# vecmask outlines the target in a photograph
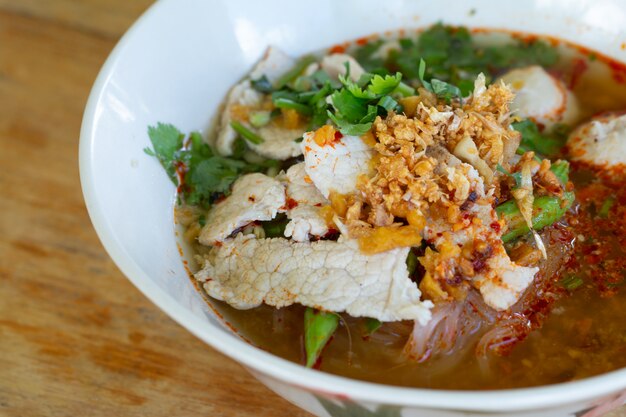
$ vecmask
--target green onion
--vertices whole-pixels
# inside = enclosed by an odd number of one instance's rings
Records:
[[[390,111],[396,109],[398,105],[397,101],[395,100],[390,96],[383,96],[378,102],[377,104],[382,107],[389,112]]]
[[[313,114],[311,108],[305,105],[286,98],[278,98],[274,100],[274,105],[279,108],[286,109],[292,109],[302,114],[307,115]]]
[[[269,111],[258,111],[250,114],[250,123],[255,127],[262,127],[266,125],[270,122],[271,118],[271,112]]]
[[[611,209],[615,202],[615,197],[611,196],[610,195],[603,203],[599,211],[598,212],[599,217],[603,218],[607,218]]]
[[[293,83],[293,87],[295,91],[304,92],[310,90],[312,86],[312,82],[310,77],[302,76],[298,76]]]
[[[203,213],[202,215],[200,215],[198,219],[198,222],[203,228],[206,224],[206,217]]]
[[[275,89],[280,89],[293,80],[299,75],[311,64],[316,61],[316,57],[310,55],[304,57],[298,61],[294,67],[277,79],[274,85]]]
[[[412,96],[416,94],[416,90],[412,87],[403,82],[400,82],[396,88],[391,92],[393,93],[391,94],[396,93],[404,97]]]
[[[574,275],[570,275],[560,280],[560,285],[569,291],[573,291],[575,290],[584,284],[584,281],[578,276]]]
[[[260,144],[264,142],[264,139],[260,136],[246,127],[238,121],[231,121],[231,127],[245,139],[254,144]]]

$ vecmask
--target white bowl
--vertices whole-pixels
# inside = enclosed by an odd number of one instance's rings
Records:
[[[626,52],[621,46],[626,39],[626,4],[617,0],[541,0],[512,2],[484,0],[461,1],[344,0],[289,1],[163,0],[149,9],[124,36],[103,67],[94,85],[85,111],[80,140],[80,174],[85,199],[94,227],[111,257],[127,277],[160,308],[202,340],[249,368],[261,381],[288,400],[319,416],[327,416],[321,397],[351,411],[351,416],[364,415],[360,407],[375,411],[368,416],[458,416],[488,414],[519,416],[580,416],[582,410],[603,404],[595,413],[623,404],[626,391],[626,369],[576,382],[529,389],[470,392],[401,388],[367,383],[310,370],[257,349],[230,332],[210,310],[187,277],[177,246],[173,222],[174,187],[156,160],[142,152],[149,143],[145,128],[160,121],[173,123],[183,131],[206,130],[228,88],[249,70],[269,44],[276,45],[295,56],[374,33],[427,26],[440,20],[475,27],[500,28],[550,35],[574,41],[626,62]],[[382,405],[395,412],[386,415]]]

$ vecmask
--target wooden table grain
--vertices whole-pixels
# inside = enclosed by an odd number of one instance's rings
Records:
[[[79,180],[77,156],[80,124],[87,96],[99,69],[120,36],[151,2],[147,0],[0,0],[0,417],[87,416],[212,416],[237,417],[266,416],[304,417],[308,415],[269,391],[237,364],[201,342],[155,307],[123,276],[104,251],[92,227],[84,205]]]
[[[236,363],[205,345],[162,313],[134,288],[107,256],[92,227],[84,205],[79,182],[77,156],[80,123],[86,99],[99,68],[120,36],[151,2],[147,0],[0,0],[0,415],[10,417],[104,416],[145,416],[304,417],[308,415],[267,390]]]

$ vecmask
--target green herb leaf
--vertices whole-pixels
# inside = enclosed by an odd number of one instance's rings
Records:
[[[311,308],[306,308],[304,316],[304,340],[306,355],[306,366],[312,368],[317,362],[323,350],[336,330],[339,323],[339,317],[337,314],[318,311]]]
[[[558,61],[557,49],[542,41],[513,41],[495,46],[484,46],[476,42],[470,32],[465,28],[436,24],[420,34],[416,39],[402,38],[398,40],[402,50],[392,50],[384,60],[371,57],[383,43],[379,41],[372,41],[355,49],[354,56],[369,72],[390,71],[400,71],[407,80],[419,80],[420,59],[424,59],[428,66],[421,79],[437,79],[457,86],[462,92],[461,96],[465,96],[473,90],[473,81],[480,72],[484,73],[488,81],[499,74],[505,69],[533,65],[550,67]]]
[[[174,126],[159,123],[156,127],[149,127],[148,132],[155,151],[146,148],[146,153],[151,153],[157,157],[174,183],[180,187],[179,201],[208,208],[219,195],[229,194],[232,183],[240,176],[245,173],[263,171],[270,168],[276,169],[281,166],[279,161],[261,159],[258,163],[249,163],[241,159],[249,152],[244,140],[239,137],[234,143],[232,157],[228,158],[216,155],[212,148],[204,141],[200,133],[192,131],[187,140]],[[178,185],[177,167],[184,176],[182,183]]]
[[[457,98],[462,98],[461,90],[457,87],[440,80],[436,79],[432,79],[431,83],[433,91],[439,98],[443,98],[449,103],[452,99]]]
[[[200,162],[189,171],[189,181],[194,185],[193,200],[198,199],[198,203],[204,197],[208,197],[213,193],[218,193],[229,194],[231,185],[243,171],[247,164],[243,161],[239,161],[217,156],[213,156]]]
[[[338,118],[328,110],[328,116],[337,126],[342,134],[347,135],[356,136],[360,136],[366,133],[371,129],[372,123],[356,124],[350,123]]]
[[[369,42],[356,50],[354,56],[354,57],[361,65],[365,70],[369,71],[377,69],[383,68],[384,64],[384,60],[379,58],[373,58],[372,55],[374,55],[382,45],[385,42],[381,39],[377,39]]]
[[[449,103],[453,99],[457,98],[462,100],[462,95],[461,90],[457,87],[446,82],[434,78],[429,82],[424,79],[425,74],[426,70],[426,64],[424,60],[420,58],[420,62],[418,72],[419,79],[422,84],[424,88],[433,93],[439,98],[445,99]]]
[[[516,131],[520,132],[522,137],[520,146],[526,150],[530,150],[547,157],[551,157],[559,154],[564,146],[566,141],[566,135],[562,134],[554,135],[547,135],[540,132],[537,125],[533,121],[526,119],[522,121],[513,123],[511,125]]]
[[[148,127],[148,135],[153,147],[153,153],[165,169],[172,182],[177,185],[178,181],[176,175],[176,166],[175,168],[176,152],[182,147],[184,136],[177,128],[170,124],[157,123],[157,126],[152,126]]]
[[[354,96],[349,90],[345,89],[340,89],[342,90],[336,91],[332,94],[332,104],[341,118],[350,123],[356,123],[367,115],[367,106],[368,100]]]
[[[389,75],[383,76],[379,75],[375,75],[371,78],[370,83],[368,87],[368,91],[372,93],[377,97],[379,97],[390,93],[396,89],[399,85],[402,79],[402,74],[398,72],[394,75]]]

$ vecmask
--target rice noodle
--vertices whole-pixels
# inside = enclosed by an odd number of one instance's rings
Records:
[[[524,339],[528,334],[532,327],[530,321],[526,317],[521,314],[513,314],[511,317],[500,321],[482,336],[476,347],[476,355],[479,357],[484,357],[491,352],[499,355],[503,355],[509,353],[516,343]]]
[[[475,352],[479,362],[484,363],[486,373],[489,354],[502,355],[508,354],[516,344],[525,339],[532,330],[540,327],[547,316],[553,304],[559,297],[561,292],[556,285],[562,267],[572,254],[572,234],[559,223],[542,231],[542,238],[548,243],[548,257],[539,263],[540,270],[534,281],[521,298],[510,310],[499,313],[487,306],[478,292],[471,290],[465,300],[438,303],[432,310],[432,320],[423,327],[416,322],[404,348],[405,355],[418,362],[429,361],[438,356],[449,356],[460,351],[463,347],[477,341]]]
[[[448,355],[455,353],[468,343],[471,338],[485,325],[491,324],[495,319],[496,312],[487,306],[476,291],[470,291],[466,299],[462,301],[443,302],[438,304],[432,311],[432,319],[424,326],[416,323],[403,352],[410,358],[418,362],[423,362],[435,356]]]

